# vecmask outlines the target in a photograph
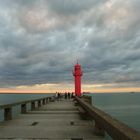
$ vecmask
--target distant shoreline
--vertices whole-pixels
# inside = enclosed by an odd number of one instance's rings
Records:
[[[54,93],[0,93],[1,94],[56,94]]]
[[[140,93],[140,92],[103,92],[105,93],[101,92],[99,93],[95,92],[97,93],[92,93],[90,92],[89,94],[83,93],[84,95],[97,94],[135,94]],[[40,92],[36,93],[31,92],[27,93],[28,92],[22,93],[12,93],[14,92],[8,93],[9,92],[3,93],[1,92],[0,94],[57,94],[55,93],[38,93]]]

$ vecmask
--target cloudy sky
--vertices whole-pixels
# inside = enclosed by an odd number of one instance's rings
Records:
[[[73,80],[72,71],[74,65],[78,60],[82,67],[84,73],[82,81],[83,85],[83,91],[99,92],[118,91],[140,91],[140,13],[140,0],[60,0],[0,0],[0,92],[47,92],[64,91],[68,90],[73,91]]]

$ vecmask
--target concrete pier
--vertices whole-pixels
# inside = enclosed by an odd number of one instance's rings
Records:
[[[38,104],[39,108],[35,108],[35,106],[33,102],[32,105],[32,111],[25,111],[25,105],[22,106],[23,111],[21,112],[25,114],[21,114],[15,119],[11,120],[2,122],[0,125],[0,139],[2,140],[6,140],[10,139],[15,140],[63,140],[103,140],[104,138],[105,137],[95,135],[94,132],[94,122],[83,117],[78,108],[78,106],[75,106],[73,101],[71,100],[66,100],[62,99],[61,101],[49,102],[46,104],[44,100],[43,103],[44,105],[42,107],[40,102],[38,102]]]

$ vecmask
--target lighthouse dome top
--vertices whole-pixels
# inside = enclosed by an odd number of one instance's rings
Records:
[[[77,67],[81,67],[81,65],[77,62],[78,63],[74,66]]]

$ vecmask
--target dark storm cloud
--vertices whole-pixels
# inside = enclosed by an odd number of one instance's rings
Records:
[[[126,86],[135,85],[139,86],[140,80],[140,45],[140,20],[139,9],[140,2],[137,0],[130,0],[122,2],[121,0],[107,0],[101,1],[91,0],[84,1],[78,0],[27,0],[24,1],[20,0],[12,0],[14,1],[6,0],[4,1],[0,0],[0,87],[9,87],[19,85],[30,85],[48,83],[71,82],[73,81],[72,70],[74,64],[78,59],[82,65],[84,73],[84,82],[87,83],[103,84],[108,83],[113,83],[117,86]]]
[[[84,1],[74,0],[48,0],[48,4],[51,11],[52,9],[52,11],[62,15],[69,15],[78,14],[80,12],[88,10],[92,8],[98,4],[104,1],[105,0],[88,0]]]

